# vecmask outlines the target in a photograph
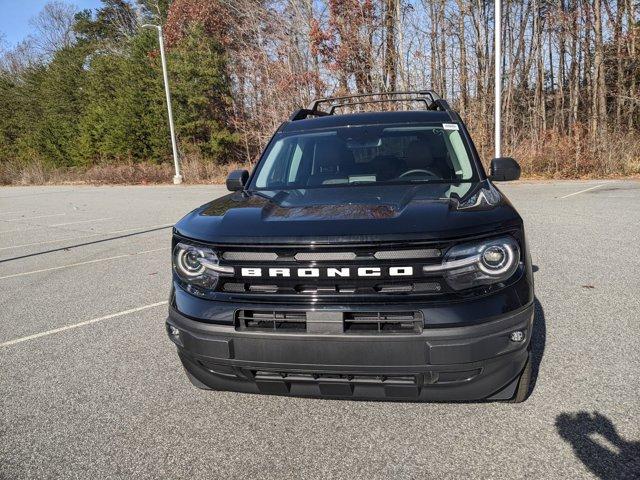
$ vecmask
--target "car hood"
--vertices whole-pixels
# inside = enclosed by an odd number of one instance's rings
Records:
[[[453,238],[501,230],[521,224],[521,219],[507,199],[496,190],[497,200],[488,205],[460,209],[457,195],[450,192],[457,191],[464,201],[483,187],[495,188],[485,181],[473,184],[440,184],[328,187],[300,190],[245,192],[236,192],[219,198],[192,211],[175,225],[175,232],[185,237],[212,243],[325,243],[420,239],[425,240]]]

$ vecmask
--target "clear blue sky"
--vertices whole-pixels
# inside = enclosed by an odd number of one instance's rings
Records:
[[[21,40],[25,38],[32,31],[28,21],[37,14],[47,2],[47,0],[0,0],[0,37],[4,37],[5,46],[12,47]],[[101,5],[100,0],[65,0],[64,3],[68,3],[76,6],[79,10],[86,9],[93,9]]]

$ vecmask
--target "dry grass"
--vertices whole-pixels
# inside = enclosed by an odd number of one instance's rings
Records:
[[[508,153],[518,160],[523,170],[523,176],[553,178],[583,178],[636,176],[640,174],[640,138],[633,134],[617,134],[603,133],[597,141],[587,138],[585,131],[575,131],[571,136],[559,135],[553,131],[549,131],[539,140],[527,140],[519,142],[518,146]]]
[[[561,135],[549,130],[540,140],[521,139],[514,148],[506,149],[505,154],[513,156],[522,166],[524,178],[590,178],[640,176],[640,138],[632,134],[603,134],[597,142],[587,136],[586,130],[576,130],[570,135]],[[55,168],[42,161],[35,160],[25,164],[0,163],[0,184],[25,185],[64,184],[164,184],[173,182],[173,163],[135,163],[131,162],[98,164],[87,168]],[[182,162],[182,171],[185,183],[200,184],[223,183],[231,170],[242,168],[251,169],[251,165],[234,162],[219,165],[192,153],[187,153]],[[597,148],[589,146],[596,144]]]
[[[56,183],[55,171],[42,162],[36,161],[22,164],[11,162],[4,162],[0,164],[0,184],[5,185],[9,184],[18,185],[38,185],[50,183]]]
[[[54,168],[41,161],[35,161],[28,164],[20,165],[9,163],[0,164],[0,184],[7,185],[83,184],[94,184],[98,185],[115,184],[162,184],[171,183],[174,173],[173,163],[136,163],[130,162],[117,164],[109,163],[95,165],[88,168]],[[252,167],[238,163],[219,165],[202,159],[187,157],[182,161],[182,175],[185,183],[200,184],[224,183],[227,176],[231,170]]]
[[[200,183],[224,183],[228,175],[232,170],[241,169],[251,170],[253,166],[237,162],[232,162],[224,164],[217,164],[195,156],[186,156],[182,163],[182,172],[185,182],[197,184]]]

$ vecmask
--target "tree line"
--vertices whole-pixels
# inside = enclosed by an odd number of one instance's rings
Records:
[[[204,164],[253,163],[274,130],[294,110],[314,98],[342,94],[432,88],[448,99],[468,123],[483,159],[489,161],[492,149],[494,61],[493,46],[493,2],[479,0],[124,0],[103,0],[99,9],[79,11],[64,2],[51,2],[32,20],[33,34],[17,45],[0,51],[0,170],[15,172],[35,164],[48,168],[79,170],[124,163],[170,166],[171,155],[156,31],[140,28],[143,23],[163,24],[180,152],[184,160]],[[520,159],[526,173],[553,176],[640,174],[640,4],[635,0],[503,0],[502,39],[504,153]]]

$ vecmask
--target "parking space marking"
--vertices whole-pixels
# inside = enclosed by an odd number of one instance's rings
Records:
[[[0,342],[0,347],[4,347],[9,346],[61,332],[77,328],[99,322],[138,312],[168,304],[167,300],[138,307],[119,312],[96,318],[54,329],[23,337],[1,343]]]
[[[114,219],[114,217],[104,217],[106,218],[102,218],[85,220],[70,222],[61,223],[49,225],[45,226],[52,227],[59,227],[63,226],[79,224],[86,223],[96,222],[110,220]]]
[[[563,199],[583,193],[596,189],[605,185],[606,184],[600,184],[595,186],[576,192],[560,197],[558,198]]]
[[[164,224],[131,228],[105,232],[100,232],[81,236],[67,237],[61,239],[30,243],[0,247],[0,251],[4,250],[36,246],[74,240],[84,239],[104,235],[109,235],[119,233],[130,232],[143,229],[156,229],[165,228],[173,226],[173,222],[169,224]],[[7,233],[5,232],[0,232],[1,233]]]
[[[33,229],[41,228],[42,227],[37,225],[35,226],[28,226],[25,228],[9,230],[4,230],[0,231],[0,234],[5,234],[9,233],[22,232],[30,230],[35,230]]]
[[[0,276],[0,280],[40,273],[68,268],[107,261],[150,253],[156,252],[162,250],[169,251],[168,247],[154,249],[136,252],[119,255],[111,257],[97,259],[54,267],[19,273],[4,276]]]
[[[11,219],[4,219],[0,220],[0,221],[7,222],[21,221],[25,221],[43,218],[47,218],[66,215],[66,213],[58,213],[56,214],[43,215],[28,217],[23,217]]]

